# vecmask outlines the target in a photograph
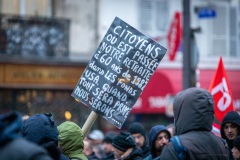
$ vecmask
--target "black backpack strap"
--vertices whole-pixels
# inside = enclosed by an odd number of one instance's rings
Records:
[[[188,149],[184,146],[182,144],[180,140],[179,136],[175,136],[171,138],[171,142],[173,143],[173,146],[176,152],[177,152],[178,158],[179,160],[183,160],[183,155],[184,151],[186,154],[188,151]]]

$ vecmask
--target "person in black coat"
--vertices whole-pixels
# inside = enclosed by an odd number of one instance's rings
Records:
[[[229,148],[229,160],[234,160],[234,159],[232,155],[231,151],[233,147],[233,142],[240,134],[240,116],[237,111],[229,111],[224,117],[222,121],[220,130],[221,134],[221,137],[226,140],[227,143]]]
[[[101,159],[104,160],[112,160],[114,159],[113,146],[112,144],[113,140],[115,137],[116,136],[114,132],[110,131],[111,132],[107,132],[103,140],[103,149],[105,153],[105,156]]]
[[[138,147],[135,142],[133,138],[129,132],[120,132],[113,140],[113,150],[115,159],[120,160],[142,160],[143,158],[142,152],[141,148]]]
[[[175,128],[175,136],[178,136],[179,141],[186,150],[182,153],[183,155],[183,160],[188,160],[186,159],[195,160],[227,160],[228,156],[227,149],[224,142],[221,138],[216,136],[211,132],[214,119],[214,103],[213,98],[209,91],[201,88],[196,87],[192,87],[184,90],[177,94],[174,100],[173,105],[174,116]],[[178,160],[179,156],[178,152],[174,149],[173,142],[170,141],[164,148],[159,159],[164,160]]]
[[[148,143],[148,138],[147,140],[146,132],[144,127],[141,123],[137,122],[135,122],[131,124],[128,129],[128,133],[129,131],[133,137],[135,141],[137,146],[141,148],[143,153],[143,158],[144,158],[148,157],[151,153],[150,152],[150,147]]]

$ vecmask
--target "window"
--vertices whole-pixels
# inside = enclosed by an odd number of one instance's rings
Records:
[[[232,5],[229,1],[225,2],[207,3],[206,2],[200,3],[199,4],[199,0],[197,5],[196,6],[196,2],[194,7],[209,7],[216,11],[216,17],[200,18],[198,17],[199,24],[202,30],[197,39],[199,51],[201,56],[208,57],[217,57],[221,56],[231,58],[240,57],[239,42],[240,39],[239,34],[239,11],[237,5]]]
[[[139,17],[138,19],[139,25],[140,30],[146,34],[154,38],[154,37],[162,35],[166,35],[169,19],[169,13],[168,15],[169,7],[169,1],[167,0],[153,0],[155,1],[147,0],[139,0],[138,3],[138,13],[137,13]]]

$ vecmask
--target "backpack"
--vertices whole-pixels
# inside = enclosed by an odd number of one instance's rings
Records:
[[[183,157],[184,153],[183,155],[184,151],[186,154],[188,151],[188,149],[184,146],[182,144],[180,140],[179,136],[176,136],[172,137],[170,141],[172,142],[174,148],[177,153],[178,157],[179,160],[183,160]]]

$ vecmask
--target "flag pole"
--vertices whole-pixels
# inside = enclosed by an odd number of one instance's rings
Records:
[[[88,133],[90,130],[92,126],[96,120],[98,116],[98,114],[97,114],[93,111],[91,111],[91,112],[87,119],[82,128],[83,133],[83,137],[85,137]]]

